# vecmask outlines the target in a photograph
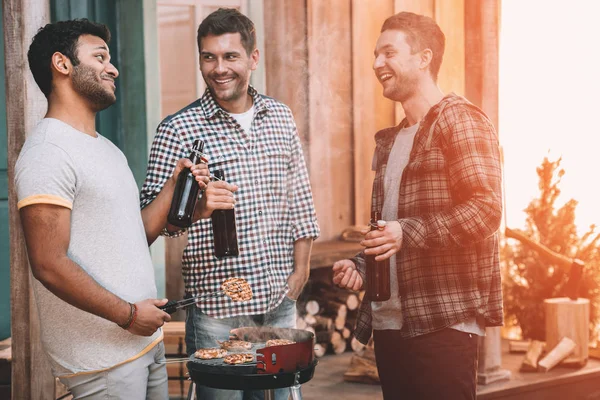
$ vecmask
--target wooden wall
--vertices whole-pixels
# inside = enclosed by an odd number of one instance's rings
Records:
[[[325,2],[318,0],[307,0],[309,82],[308,86],[309,110],[309,144],[308,148],[309,160],[308,164],[316,209],[323,238],[327,239],[339,234],[341,229],[353,223],[353,189],[352,132],[352,63],[351,0],[332,0]]]
[[[3,17],[7,116],[9,204],[10,210],[16,210],[16,193],[14,189],[14,165],[25,139],[25,132],[29,132],[43,116],[46,110],[46,100],[37,87],[28,69],[26,52],[33,36],[38,28],[49,21],[50,15],[48,2],[44,0],[3,0]],[[11,331],[12,341],[12,361],[11,369],[12,399],[55,399],[54,379],[51,375],[48,362],[41,348],[37,310],[31,290],[31,277],[23,235],[18,212],[12,211],[10,216],[11,309],[12,321]]]
[[[466,65],[465,45],[466,41],[465,0],[330,0],[265,0],[265,35],[270,38],[265,44],[265,51],[268,94],[288,104],[294,113],[305,149],[317,213],[322,233],[320,241],[335,240],[349,225],[365,225],[369,218],[373,174],[371,164],[374,147],[374,135],[378,130],[398,123],[404,116],[401,106],[383,98],[381,86],[372,71],[373,51],[383,21],[396,12],[409,11],[430,16],[436,20],[446,35],[446,49],[438,83],[443,91],[465,95]],[[476,57],[485,59],[484,53],[479,52]],[[473,2],[474,8],[483,7]]]

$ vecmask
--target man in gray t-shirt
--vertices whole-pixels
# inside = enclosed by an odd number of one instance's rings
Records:
[[[115,102],[115,80],[119,73],[111,63],[107,43],[111,36],[106,26],[85,20],[76,20],[48,24],[37,33],[29,49],[29,66],[38,85],[48,100],[48,110],[44,119],[29,133],[16,165],[15,178],[19,209],[34,279],[33,287],[40,317],[41,339],[54,373],[69,389],[75,398],[98,399],[103,398],[140,399],[167,399],[168,391],[161,326],[171,317],[159,308],[167,300],[157,300],[153,268],[147,247],[158,235],[169,208],[177,175],[185,167],[191,167],[201,187],[207,186],[208,171],[205,165],[193,166],[190,160],[180,159],[171,179],[150,207],[140,214],[138,189],[123,152],[95,130],[95,114]]]

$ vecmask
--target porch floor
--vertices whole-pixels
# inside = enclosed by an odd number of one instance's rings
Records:
[[[503,368],[509,370],[513,376],[509,380],[478,387],[478,400],[515,399],[538,400],[585,400],[600,399],[600,360],[590,359],[585,367],[577,369],[558,367],[546,373],[520,373],[519,370],[524,354],[509,354],[508,349],[508,342],[503,340]],[[303,400],[331,399],[336,398],[347,400],[383,400],[380,385],[362,384],[343,382],[343,375],[349,365],[352,353],[348,352],[338,356],[328,355],[320,359],[313,379],[302,386]]]
[[[508,341],[503,341],[502,367],[512,373],[512,379],[478,387],[478,400],[600,400],[600,361],[595,359],[589,359],[587,365],[582,368],[576,369],[563,367],[557,367],[546,373],[522,373],[518,370],[525,354],[512,354],[508,352]],[[303,400],[339,399],[348,400],[383,400],[380,385],[375,385],[345,382],[342,377],[350,362],[353,352],[347,352],[340,355],[327,355],[319,359],[319,363],[316,368],[314,378],[302,386]],[[171,395],[171,400],[179,400],[185,397]],[[180,394],[187,392],[187,382]],[[180,386],[177,381],[169,384]]]

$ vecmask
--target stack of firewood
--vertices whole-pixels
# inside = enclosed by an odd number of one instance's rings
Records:
[[[379,378],[376,367],[373,343],[372,338],[366,346],[360,343],[353,335],[358,311],[364,292],[354,292],[341,289],[331,283],[331,275],[311,276],[311,280],[297,303],[297,328],[312,331],[315,335],[315,355],[320,358],[327,353],[334,354],[341,354],[347,351],[353,352],[348,368],[344,375],[344,381],[378,384]]]
[[[360,345],[352,335],[355,324],[358,309],[362,295],[361,293],[344,290],[327,283],[317,281],[311,283],[298,302],[297,328],[312,331],[315,335],[315,356],[320,357],[327,353],[340,354],[349,349]]]

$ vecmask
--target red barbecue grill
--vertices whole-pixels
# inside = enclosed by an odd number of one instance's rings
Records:
[[[312,379],[317,361],[314,357],[314,334],[305,330],[264,327],[245,327],[232,330],[230,334],[232,339],[248,341],[253,344],[252,349],[246,352],[256,353],[255,361],[251,363],[235,365],[228,365],[220,359],[203,360],[195,358],[192,354],[187,364],[191,380],[196,384],[218,389],[239,390],[265,390],[265,400],[274,399],[274,389],[289,387],[292,399],[301,399],[300,385]],[[286,339],[296,342],[292,344],[265,347],[266,342],[271,339]]]

